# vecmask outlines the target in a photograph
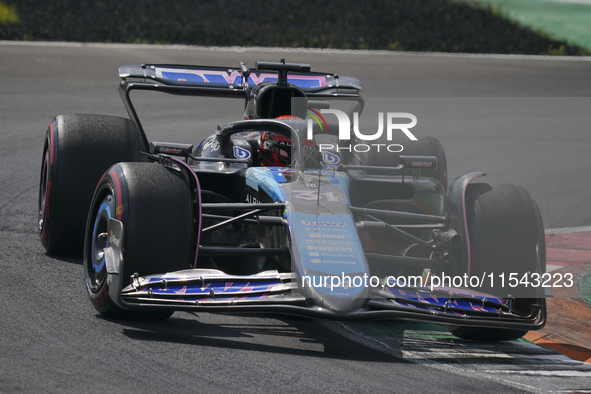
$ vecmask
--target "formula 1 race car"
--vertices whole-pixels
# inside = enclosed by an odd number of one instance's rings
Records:
[[[413,114],[395,113],[386,119],[389,131],[368,137],[358,131],[357,119],[364,107],[360,82],[354,78],[310,71],[310,65],[282,62],[258,62],[253,70],[242,63],[236,68],[147,64],[121,67],[119,92],[131,119],[94,115],[59,115],[49,124],[44,145],[39,194],[39,229],[42,244],[49,254],[83,256],[86,290],[96,310],[107,317],[160,320],[177,311],[277,313],[329,319],[409,319],[446,324],[453,334],[466,339],[511,340],[544,326],[547,317],[542,287],[532,284],[546,272],[544,227],[536,203],[526,190],[512,185],[493,186],[472,181],[487,174],[473,171],[448,184],[444,149],[436,138],[412,135],[409,128],[417,122]],[[218,128],[198,144],[149,141],[129,95],[133,90],[150,90],[176,95],[245,99],[243,119]],[[384,148],[378,153],[369,148],[368,139]],[[411,123],[396,124],[394,118],[406,118]]]

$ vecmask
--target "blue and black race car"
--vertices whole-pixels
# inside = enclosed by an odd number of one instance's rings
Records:
[[[49,124],[43,153],[39,198],[39,229],[42,244],[49,254],[83,256],[86,288],[91,301],[99,313],[113,318],[166,319],[175,311],[278,313],[330,319],[411,319],[445,324],[458,337],[485,340],[510,340],[545,326],[546,312],[543,290],[530,281],[546,272],[544,227],[536,203],[525,189],[510,185],[493,186],[472,181],[487,174],[473,171],[448,183],[444,150],[437,138],[414,136],[409,129],[417,121],[413,114],[396,113],[387,119],[389,132],[365,137],[355,124],[364,106],[358,79],[310,71],[310,65],[258,61],[256,68],[165,65],[121,66],[119,92],[131,119],[94,115],[59,115]],[[133,90],[150,90],[176,95],[234,98],[246,101],[243,119],[218,128],[198,144],[149,141],[129,95]],[[395,124],[393,118],[404,118],[411,123]]]

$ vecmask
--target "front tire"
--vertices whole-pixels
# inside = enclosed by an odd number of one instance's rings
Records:
[[[97,186],[88,217],[83,258],[87,293],[96,310],[104,316],[114,318],[153,320],[164,320],[172,315],[171,311],[134,311],[120,309],[109,296],[104,253],[109,246],[108,224],[110,219],[122,221],[124,234],[122,247],[124,264],[124,271],[120,273],[123,287],[129,286],[131,274],[137,273],[141,276],[175,271],[190,268],[193,222],[193,212],[191,194],[184,179],[177,171],[152,163],[118,163],[107,171]]]
[[[481,277],[484,273],[491,274],[496,278],[502,273],[516,273],[519,278],[528,272],[542,274],[546,271],[545,240],[543,223],[537,205],[530,194],[523,188],[512,185],[503,185],[493,186],[482,183],[468,185],[466,192],[466,209],[472,260],[472,266],[466,269],[469,275]],[[499,329],[457,326],[448,326],[450,332],[459,338],[487,341],[498,341],[519,339],[526,334],[528,330]],[[493,293],[503,298],[508,296],[508,290],[516,296],[513,309],[518,314],[527,315],[536,301],[535,289],[509,289],[506,282],[504,288],[480,288],[481,291]]]

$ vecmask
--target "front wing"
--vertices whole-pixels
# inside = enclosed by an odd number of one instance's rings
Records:
[[[218,270],[208,269],[191,269],[142,277],[135,275],[131,278],[131,285],[122,289],[123,260],[120,251],[113,247],[108,247],[105,255],[107,267],[107,284],[110,296],[120,308],[134,310],[177,310],[182,311],[275,313],[336,320],[385,319],[396,318],[455,325],[526,330],[542,329],[546,320],[545,298],[540,297],[537,306],[529,316],[519,315],[512,310],[513,299],[503,299],[476,293],[466,289],[430,289],[426,287],[410,287],[388,286],[384,283],[371,290],[363,308],[345,313],[337,313],[318,306],[298,293],[295,274],[267,271],[251,275],[230,275]]]

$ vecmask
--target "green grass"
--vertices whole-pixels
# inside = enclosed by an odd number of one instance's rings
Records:
[[[0,24],[3,25],[13,24],[17,24],[19,23],[19,19],[18,15],[14,6],[8,6],[4,4],[4,3],[0,1]]]
[[[347,325],[366,335],[373,336],[406,337],[418,337],[441,338],[449,339],[453,337],[446,327],[438,324],[414,321],[396,320],[383,320],[381,321],[353,321],[347,322]]]
[[[589,272],[579,281],[578,286],[578,292],[581,297],[585,302],[591,306],[591,272]]]
[[[569,44],[582,46],[591,51],[591,5],[548,0],[463,0],[465,1],[491,7],[494,13],[522,24],[555,39],[566,40]],[[560,54],[560,48],[553,48],[548,54]]]

